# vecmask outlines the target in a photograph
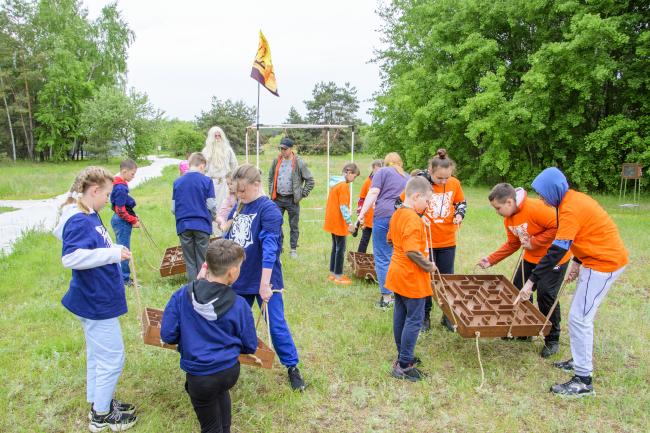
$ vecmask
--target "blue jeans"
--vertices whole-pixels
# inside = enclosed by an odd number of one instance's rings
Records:
[[[387,235],[390,221],[390,217],[383,218],[374,218],[373,223],[372,237],[375,268],[379,282],[379,288],[382,295],[392,294],[393,293],[384,286],[389,265],[392,257],[393,249],[387,242]]]
[[[405,364],[412,364],[414,359],[414,351],[417,340],[424,318],[424,312],[425,298],[421,298],[417,299],[404,297],[396,293],[395,298],[393,324],[394,337],[398,354],[398,361]]]
[[[115,233],[116,243],[128,248],[130,251],[130,244],[132,228],[132,225],[124,220],[114,213],[111,219],[111,225]],[[121,269],[124,282],[127,283],[130,281],[130,275],[129,260],[123,260],[121,263]]]
[[[280,361],[284,366],[289,367],[296,366],[299,362],[298,353],[296,348],[289,328],[285,318],[284,312],[283,297],[281,293],[274,293],[268,304],[268,308],[270,324],[270,332],[273,345]],[[248,303],[252,307],[254,300],[256,300],[259,307],[263,301],[259,295],[241,295]]]
[[[105,412],[110,410],[110,403],[113,397],[116,386],[124,365],[125,355],[120,326],[118,318],[102,320],[94,320],[78,317],[84,330],[87,354],[87,401],[92,404],[96,412]]]

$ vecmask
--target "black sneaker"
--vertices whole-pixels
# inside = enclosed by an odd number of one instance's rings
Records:
[[[425,333],[431,330],[431,324],[430,317],[425,317],[421,328],[421,333]]]
[[[298,368],[294,366],[288,368],[288,375],[291,387],[295,391],[303,391],[306,387],[305,383],[302,377]]]
[[[551,392],[558,395],[569,397],[581,397],[590,395],[594,395],[593,385],[584,383],[578,376],[574,376],[572,379],[565,383],[553,385],[550,389],[550,393]]]
[[[566,361],[556,362],[553,363],[553,366],[566,372],[572,373],[574,369],[573,359],[570,359]]]
[[[540,353],[540,357],[547,358],[559,352],[559,342],[557,341],[551,341],[546,343],[545,342],[545,346]]]
[[[114,432],[126,430],[134,426],[138,418],[134,415],[121,412],[115,408],[113,408],[108,414],[102,415],[97,414],[93,409],[91,412],[91,419],[89,425],[89,430],[94,433],[98,433],[108,428]]]
[[[135,413],[136,409],[135,405],[117,400],[112,398],[110,408],[112,410],[116,409],[123,413],[130,414],[130,415]],[[92,420],[93,404],[94,403],[90,403],[90,411],[88,415],[89,420]]]
[[[394,300],[385,301],[383,296],[382,296],[375,306],[380,309],[385,310],[393,306],[394,304]]]
[[[399,379],[403,379],[407,380],[411,382],[416,382],[421,380],[426,376],[423,372],[416,368],[414,364],[410,364],[407,368],[402,368],[399,363],[395,363],[391,372],[392,376]]]
[[[448,331],[453,332],[455,332],[454,326],[450,320],[443,314],[443,315],[441,318],[440,324],[445,327]]]

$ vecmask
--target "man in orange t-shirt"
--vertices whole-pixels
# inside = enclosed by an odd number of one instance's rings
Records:
[[[365,254],[372,234],[372,221],[374,213],[374,207],[371,207],[367,212],[364,219],[362,234],[357,251]],[[378,159],[373,161],[371,167],[371,172],[369,176],[363,183],[361,188],[357,205],[357,215],[359,215],[366,197],[371,186],[373,176],[383,165],[383,160]],[[356,237],[356,232],[352,235]]]
[[[539,200],[527,197],[526,191],[521,188],[516,189],[508,183],[500,183],[493,188],[488,197],[491,204],[504,219],[504,224],[507,236],[506,242],[497,250],[487,257],[481,259],[478,265],[484,269],[494,265],[524,247],[523,257],[516,270],[513,284],[520,289],[528,278],[533,270],[547,251],[555,237],[557,230],[556,214],[552,209]],[[539,310],[546,316],[554,304],[570,259],[570,253],[568,252],[550,272],[545,273],[535,286]],[[540,354],[544,358],[551,356],[559,351],[560,324],[561,316],[559,303],[550,318],[552,328],[549,334],[545,339],[545,345]],[[530,337],[517,337],[521,339],[530,340]]]
[[[358,166],[353,163],[347,163],[343,169],[343,176],[332,176],[330,180],[330,191],[326,206],[325,218],[323,229],[331,234],[332,238],[332,248],[330,260],[330,272],[327,278],[337,284],[351,284],[351,280],[347,276],[343,275],[343,267],[345,255],[346,243],[346,236],[355,229],[352,222],[350,210],[350,192],[348,184],[353,181],[360,173]]]
[[[578,396],[592,395],[593,348],[594,321],[598,308],[611,286],[623,272],[628,262],[628,255],[615,224],[603,208],[593,199],[587,195],[570,189],[564,175],[559,169],[552,167],[544,170],[534,179],[532,186],[547,204],[556,208],[558,212],[558,229],[555,239],[546,254],[541,260],[520,292],[520,298],[527,298],[532,291],[532,287],[536,283],[560,261],[569,250],[575,255],[568,270],[567,281],[578,279],[569,314],[569,325],[572,359],[554,364],[557,368],[574,372],[573,378],[565,383],[553,385],[550,392],[561,395]]]
[[[428,258],[427,239],[424,223],[419,214],[425,210],[432,194],[429,182],[421,177],[414,177],[407,182],[405,190],[405,199],[402,208],[396,210],[391,218],[387,238],[393,245],[393,252],[387,274],[385,286],[395,294],[393,325],[394,336],[398,354],[391,373],[394,377],[415,382],[422,378],[422,372],[416,368],[417,360],[414,354],[415,345],[424,319],[424,308],[426,299],[431,297],[432,293],[430,273],[436,268]]]

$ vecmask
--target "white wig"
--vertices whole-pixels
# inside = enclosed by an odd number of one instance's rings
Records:
[[[208,167],[211,167],[217,171],[228,171],[229,169],[228,163],[229,159],[229,155],[232,151],[229,141],[224,132],[219,126],[213,126],[208,132],[204,147],[202,152],[206,159]],[[217,131],[221,134],[221,140],[217,141],[214,136]]]

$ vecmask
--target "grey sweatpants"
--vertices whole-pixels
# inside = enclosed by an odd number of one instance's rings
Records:
[[[593,352],[594,320],[599,306],[602,302],[611,286],[625,269],[625,266],[613,272],[601,272],[585,267],[581,267],[575,292],[569,312],[569,328],[571,348],[573,358],[575,374],[581,376],[591,376],[593,369]]]

